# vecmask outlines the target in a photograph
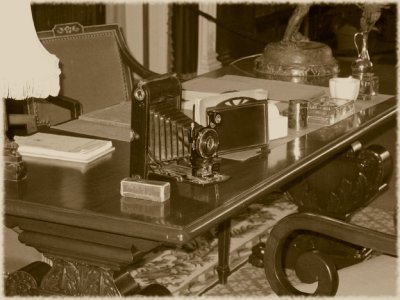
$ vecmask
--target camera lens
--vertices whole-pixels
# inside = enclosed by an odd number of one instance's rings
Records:
[[[208,138],[206,141],[206,147],[207,151],[211,151],[215,146],[215,142],[213,138]]]
[[[196,141],[196,150],[198,154],[199,155],[204,158],[212,157],[217,151],[219,143],[218,135],[216,131],[214,129],[208,128],[204,128],[199,131]]]

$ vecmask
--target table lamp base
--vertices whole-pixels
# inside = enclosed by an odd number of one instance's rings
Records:
[[[3,179],[11,181],[19,181],[25,179],[27,175],[27,169],[25,163],[22,159],[21,155],[17,152],[18,146],[16,143],[12,141],[6,140],[4,146],[3,152],[4,170],[4,175]]]

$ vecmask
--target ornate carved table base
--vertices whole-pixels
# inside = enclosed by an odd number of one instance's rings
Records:
[[[391,174],[392,170],[392,160],[389,152],[383,147],[376,145],[372,145],[363,150],[361,143],[356,142],[348,152],[342,154],[300,177],[288,186],[288,195],[299,207],[299,212],[311,212],[324,215],[343,220],[348,220],[351,215],[358,209],[366,205],[371,201],[383,190],[387,187],[387,181]]]
[[[53,265],[49,272],[44,277],[39,288],[45,292],[57,294],[80,296],[119,296],[120,293],[114,281],[112,270],[101,267],[94,266],[83,262],[77,261],[70,261],[52,257],[48,257],[52,260]]]
[[[171,295],[168,289],[158,284],[152,284],[142,289],[135,281],[127,271],[117,275],[113,270],[100,266],[94,266],[82,261],[65,259],[53,257],[48,257],[52,262],[52,267],[44,262],[35,262],[9,275],[6,280],[6,296],[37,296],[41,295],[76,296],[112,296],[149,295],[157,296],[166,295]]]
[[[12,228],[18,226],[21,231],[17,238],[23,243],[36,249],[52,261],[51,267],[43,262],[37,262],[13,273],[7,278],[6,285],[7,295],[56,295],[79,296],[122,296],[136,294],[161,295],[172,294],[164,287],[157,284],[143,288],[139,286],[126,268],[141,259],[144,254],[156,248],[160,244],[158,242],[122,236],[104,232],[92,231],[78,227],[59,224],[49,225],[42,221],[8,216],[6,226]]]
[[[37,261],[30,264],[24,267],[19,270],[8,275],[5,282],[5,296],[27,296],[34,295],[39,286],[44,275],[49,271],[51,267],[47,263]]]
[[[10,296],[17,295],[21,296],[36,295],[56,295],[79,296],[121,296],[117,281],[113,279],[113,271],[107,268],[90,265],[81,261],[73,261],[52,257],[48,257],[52,262],[52,267],[42,262],[35,262],[11,274],[6,281],[6,295]],[[130,286],[134,286],[134,281],[132,276]],[[136,284],[136,289],[132,289],[137,292],[140,288]]]

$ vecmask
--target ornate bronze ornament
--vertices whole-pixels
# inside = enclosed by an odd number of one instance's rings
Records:
[[[339,72],[339,68],[337,62],[334,58],[331,50],[328,45],[321,43],[312,41],[298,32],[301,24],[305,16],[308,12],[311,4],[298,4],[289,21],[282,41],[267,44],[262,55],[255,60],[255,71],[260,75],[269,79],[276,79],[297,82],[318,84],[323,83],[332,77],[336,76]]]

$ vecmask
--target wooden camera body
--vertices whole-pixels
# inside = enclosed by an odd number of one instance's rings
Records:
[[[165,74],[139,81],[134,90],[131,121],[131,146],[130,177],[140,179],[157,179],[164,178],[204,185],[225,180],[229,177],[219,173],[220,160],[216,157],[219,143],[217,130],[199,125],[181,111],[181,85],[177,77],[171,74]]]

